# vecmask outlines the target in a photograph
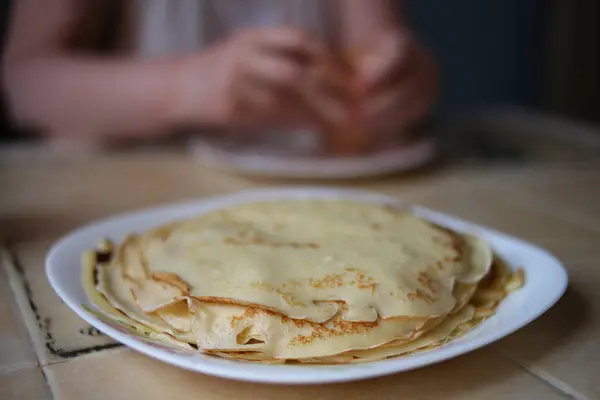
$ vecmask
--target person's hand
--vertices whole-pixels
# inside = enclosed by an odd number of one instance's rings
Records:
[[[365,134],[387,137],[391,135],[402,135],[402,132],[420,120],[428,113],[436,98],[437,84],[434,62],[427,51],[408,30],[389,32],[380,36],[371,48],[360,54],[356,60],[356,71],[361,101],[359,117],[361,128],[365,130]]]
[[[320,58],[321,49],[318,44],[300,30],[289,28],[262,28],[241,30],[209,48],[205,52],[186,61],[180,71],[178,105],[188,120],[196,114],[210,115],[217,125],[257,125],[279,124],[294,125],[311,124],[315,125],[334,124],[343,118],[344,108],[330,97],[321,95],[321,86],[317,82],[319,76],[313,72],[314,61]],[[209,99],[208,103],[198,99]]]

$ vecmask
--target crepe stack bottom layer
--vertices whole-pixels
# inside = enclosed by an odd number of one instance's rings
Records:
[[[436,226],[408,212],[384,205],[328,200],[298,200],[245,204],[214,211],[194,219],[172,223],[139,235],[130,235],[114,251],[109,242],[84,257],[84,286],[100,317],[115,321],[132,333],[148,339],[192,352],[197,351],[228,359],[270,363],[350,363],[374,361],[438,346],[469,331],[491,315],[508,293],[521,287],[524,280],[522,271],[512,272],[495,256],[484,240]]]

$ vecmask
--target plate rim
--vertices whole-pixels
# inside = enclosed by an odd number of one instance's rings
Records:
[[[411,205],[395,197],[371,191],[318,186],[306,187],[289,187],[246,190],[223,195],[209,196],[198,199],[143,208],[135,211],[121,213],[91,222],[73,230],[63,236],[52,245],[46,256],[45,265],[46,276],[52,288],[58,295],[79,317],[117,341],[147,356],[178,367],[212,376],[242,381],[278,384],[316,384],[337,383],[375,378],[407,371],[435,364],[473,351],[505,337],[534,321],[556,304],[566,291],[568,284],[568,274],[563,264],[551,253],[535,244],[459,217],[418,205]],[[488,235],[513,242],[520,248],[528,248],[551,261],[557,281],[557,290],[548,296],[543,306],[516,323],[480,337],[475,337],[455,345],[407,356],[360,364],[332,365],[273,365],[242,363],[199,354],[188,358],[182,358],[167,351],[153,346],[132,336],[124,334],[86,311],[73,295],[64,289],[53,271],[59,267],[55,260],[67,244],[89,231],[105,228],[126,218],[140,218],[171,210],[193,208],[209,208],[197,212],[197,216],[218,207],[263,199],[292,198],[342,198],[369,201],[393,202],[410,208],[416,213],[430,220],[444,219],[456,224],[467,226],[469,231],[477,230]],[[202,360],[199,356],[210,357]],[[77,253],[77,261],[82,256]]]
[[[441,146],[438,139],[431,137],[423,137],[407,145],[384,150],[375,153],[353,157],[325,157],[321,158],[304,156],[292,157],[273,155],[262,155],[258,157],[251,154],[237,154],[223,150],[204,144],[200,141],[193,143],[190,149],[191,153],[200,163],[216,169],[253,176],[270,178],[309,179],[313,178],[329,180],[374,177],[415,170],[426,165],[434,160],[440,154]]]

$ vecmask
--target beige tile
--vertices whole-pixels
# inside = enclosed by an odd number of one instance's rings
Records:
[[[289,400],[312,399],[316,400],[337,399],[394,399],[399,398],[422,399],[496,399],[519,398],[552,400],[565,398],[562,394],[505,359],[500,358],[491,350],[480,351],[434,366],[411,372],[380,379],[363,382],[321,386],[279,386],[244,383],[224,380],[182,370],[156,361],[123,348],[118,351],[105,352],[46,367],[45,370],[55,393],[61,400],[82,399],[124,399],[141,398],[148,399],[175,398],[179,400],[192,399],[216,400],[221,399],[259,399],[264,400],[284,398]]]
[[[472,181],[477,181],[480,186],[490,190],[520,205],[539,210],[596,231],[600,233],[600,175],[597,167],[587,168],[571,166],[556,170],[547,170],[538,169],[523,171],[502,172],[496,175],[490,175],[485,178],[473,176]]]
[[[41,364],[60,361],[103,348],[115,346],[115,342],[110,338],[100,333],[89,325],[66,306],[54,292],[47,280],[44,268],[44,260],[49,246],[46,242],[38,243],[31,242],[16,245],[14,249],[19,261],[17,265],[11,264],[7,265],[7,270],[14,295],[18,301],[19,309],[32,338],[34,346]]]
[[[27,367],[29,368],[20,369],[5,373],[0,374],[0,398],[3,400],[49,400],[53,398],[49,387],[40,368],[34,367]]]
[[[13,370],[36,366],[36,358],[31,341],[20,315],[6,274],[4,268],[0,268],[0,374]],[[0,263],[3,267],[8,261],[8,254],[0,247]]]
[[[103,161],[71,162],[56,163],[50,168],[42,163],[25,164],[6,169],[0,169],[0,187],[11,188],[0,196],[0,237],[5,236],[14,242],[55,238],[81,225],[96,219],[131,210],[173,202],[191,200],[207,196],[232,192],[249,186],[244,179],[203,168],[193,159],[161,157],[114,157]]]
[[[560,218],[536,207],[519,204],[513,201],[470,182],[454,183],[454,191],[434,192],[422,197],[420,202],[425,206],[457,216],[465,219],[530,241],[545,248],[553,253],[565,263],[587,260],[591,257],[600,257],[600,248],[597,244],[600,239],[598,232]]]

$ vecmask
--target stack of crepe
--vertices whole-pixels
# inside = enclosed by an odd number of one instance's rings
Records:
[[[437,226],[407,211],[386,205],[335,200],[288,200],[243,204],[213,211],[193,219],[176,222],[139,234],[131,234],[114,250],[107,244],[85,256],[85,284],[89,297],[103,315],[152,340],[229,359],[274,363],[348,363],[378,360],[438,346],[465,333],[490,316],[507,294],[523,285],[523,271],[512,272],[496,257],[483,239]]]

